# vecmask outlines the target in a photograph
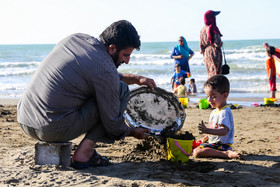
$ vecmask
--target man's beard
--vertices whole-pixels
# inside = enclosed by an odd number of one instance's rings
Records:
[[[120,62],[118,62],[119,56],[119,51],[117,51],[113,56],[112,54],[112,58],[117,69],[122,63],[123,65],[124,61]]]

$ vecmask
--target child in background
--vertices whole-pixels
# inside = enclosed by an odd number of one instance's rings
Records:
[[[270,96],[271,98],[275,98],[276,92],[276,72],[275,61],[272,55],[276,54],[275,53],[275,48],[271,46],[268,46],[266,49],[266,53],[268,57],[268,59],[266,61],[266,65],[267,75],[269,79],[270,91],[271,92]]]
[[[197,90],[195,82],[195,79],[191,78],[193,79],[190,79],[190,83],[188,89],[188,94],[195,95],[197,94]]]
[[[207,96],[209,102],[212,107],[215,108],[210,115],[209,121],[209,125],[207,128],[202,120],[198,127],[200,134],[204,133],[208,134],[198,141],[203,142],[198,147],[194,149],[193,154],[194,157],[201,157],[232,158],[236,158],[241,159],[241,155],[233,151],[231,145],[235,142],[233,141],[234,133],[234,125],[233,116],[229,106],[227,106],[227,98],[229,94],[230,86],[228,79],[222,75],[214,75],[205,82],[204,86],[204,90]]]
[[[175,66],[175,70],[173,75],[171,79],[172,89],[173,91],[180,85],[179,80],[180,78],[185,76],[188,77],[190,76],[189,72],[184,72],[186,71],[181,70],[181,68],[180,64],[176,63]]]
[[[184,87],[185,83],[185,78],[183,77],[182,76],[179,80],[180,85],[174,90],[174,94],[176,94],[178,98],[179,97],[185,97],[189,94],[187,94],[187,90],[185,86]]]

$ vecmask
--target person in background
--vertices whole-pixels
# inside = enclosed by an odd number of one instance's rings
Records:
[[[186,39],[182,36],[180,36],[178,42],[178,44],[173,49],[173,50],[171,54],[171,58],[174,59],[175,63],[176,64],[180,64],[182,70],[189,73],[190,74],[189,60],[194,56],[194,52],[189,48]],[[187,78],[186,75],[185,78]]]
[[[221,48],[223,44],[221,40],[222,35],[219,30],[216,24],[216,16],[221,12],[219,11],[215,11],[209,10],[205,13],[204,17],[204,21],[205,25],[202,29],[200,33],[200,49],[201,53],[203,56],[203,60],[205,64],[208,75],[208,79],[209,78],[214,75],[223,73],[222,72],[222,52]]]
[[[206,127],[203,121],[197,126],[201,134],[207,134],[206,136],[197,141],[202,143],[193,150],[193,157],[205,157],[228,158],[237,158],[241,159],[241,155],[235,152],[233,152],[232,147],[234,135],[234,122],[232,113],[230,108],[227,104],[227,99],[229,94],[230,88],[230,84],[228,80],[225,76],[221,75],[214,75],[205,82],[204,86],[204,90],[207,96],[209,102],[212,107],[215,108],[210,115],[209,121],[209,125],[210,126]]]
[[[156,85],[153,79],[133,74],[124,74],[118,73],[117,68],[123,63],[128,64],[132,53],[134,49],[139,50],[141,43],[140,38],[136,30],[132,24],[124,19],[113,23],[104,30],[98,38],[85,34],[80,33],[71,35],[59,42],[39,66],[34,75],[17,107],[17,115],[18,121],[21,127],[26,134],[38,140],[48,142],[66,142],[85,134],[85,136],[72,156],[72,167],[79,169],[97,166],[105,166],[109,164],[109,159],[98,154],[94,148],[97,142],[110,143],[128,136],[132,136],[139,139],[143,139],[147,137],[148,129],[142,128],[131,128],[126,125],[123,115],[130,97],[128,84],[148,85],[152,90]]]
[[[188,88],[188,94],[192,95],[196,95],[197,93],[197,88],[195,83],[195,79],[193,78],[191,78],[190,81]]]
[[[180,84],[179,79],[182,77],[189,77],[190,75],[189,73],[182,70],[181,71],[181,67],[179,63],[176,63],[175,66],[175,71],[171,79],[172,89],[173,93],[174,91]]]
[[[266,50],[269,46],[270,47],[274,48],[274,52],[275,50],[274,55],[277,56],[280,60],[280,49],[273,46],[271,46],[267,43],[264,43],[264,46]]]
[[[187,94],[187,90],[185,86],[185,78],[183,77],[182,76],[179,80],[180,85],[174,90],[174,94],[178,97],[183,97],[181,98],[187,97],[188,93]]]
[[[266,67],[268,79],[269,79],[270,91],[271,94],[270,95],[271,98],[275,98],[276,92],[277,91],[276,86],[276,74],[275,59],[274,61],[273,55],[275,55],[275,47],[269,46],[266,49],[266,53],[268,57],[268,59],[266,61]],[[279,74],[278,75],[280,78]]]

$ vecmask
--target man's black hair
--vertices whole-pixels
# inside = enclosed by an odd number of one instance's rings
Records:
[[[101,33],[99,37],[106,47],[108,47],[113,44],[116,45],[118,51],[120,51],[129,47],[132,47],[136,49],[136,50],[140,50],[141,43],[140,38],[134,26],[128,21],[124,20],[123,20],[118,21],[113,23],[109,26]]]

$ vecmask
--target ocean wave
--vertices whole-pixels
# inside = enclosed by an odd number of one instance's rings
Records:
[[[224,47],[226,60],[230,67],[230,74],[226,76],[229,78],[231,85],[231,93],[269,93],[269,87],[265,64],[267,57],[263,45],[263,41],[252,40],[254,41],[224,41]],[[16,97],[21,96],[28,83],[44,57],[46,56],[53,47],[53,45],[16,46],[3,46],[0,49],[0,97],[5,95],[9,97]],[[130,61],[128,65],[122,65],[118,70],[123,73],[128,73],[137,74],[152,78],[156,81],[157,86],[161,87],[169,91],[171,90],[170,82],[173,71],[174,59],[170,58],[171,52],[173,48],[177,43],[176,41],[173,42],[143,43],[140,51],[136,51],[132,53]],[[203,60],[203,56],[200,52],[199,46],[199,42],[189,42],[189,45],[195,54],[189,62],[192,75],[192,78],[195,78],[199,92],[203,93],[203,84],[208,78],[205,66]],[[279,43],[279,39],[274,41],[268,41],[270,44]],[[186,85],[188,85],[189,79],[186,80]]]
[[[132,60],[143,60],[158,59],[171,59],[170,56],[171,55],[159,54],[133,54],[131,57]]]
[[[8,91],[16,91],[14,90],[20,91],[18,90],[22,91],[25,90],[26,86],[26,84],[24,82],[20,83],[8,83],[2,82],[0,85],[0,91],[5,91],[3,90]]]
[[[245,60],[252,61],[264,61],[264,63],[267,57],[265,54],[259,53],[233,53],[231,54],[227,54],[225,55],[226,59],[233,61]]]
[[[37,68],[27,69],[15,69],[9,68],[11,69],[5,69],[5,71],[0,71],[0,77],[15,76],[31,76],[35,73],[36,69]]]
[[[30,62],[1,62],[0,64],[0,68],[15,68],[19,67],[23,68],[24,67],[38,67],[41,62],[36,61],[32,61]]]
[[[174,64],[174,59],[172,59],[171,60],[170,55],[164,55],[146,54],[138,54],[136,55],[132,55],[131,60],[129,64],[140,65],[161,65]],[[191,60],[189,62],[190,65],[199,65],[203,64],[203,56],[200,54],[195,54]]]
[[[129,62],[129,64],[134,65],[165,65],[172,64],[175,62],[171,59],[166,59],[162,60],[158,59],[151,59],[149,60],[134,60],[136,61],[132,60],[133,61]]]
[[[245,64],[240,63],[240,64],[230,65],[231,68],[232,66],[232,70],[235,66],[236,68],[234,69],[238,69],[246,71],[251,70],[264,70],[263,74],[264,73],[266,73],[265,70],[266,72],[265,68],[265,64],[247,64],[243,63]]]
[[[225,57],[228,62],[231,63],[242,63],[247,61],[252,63],[259,62],[265,62],[267,58],[266,53],[262,51],[260,52],[255,51],[251,49],[247,49],[239,50],[235,49],[237,50],[229,50],[225,53]],[[166,55],[146,54],[137,54],[132,56],[130,61],[136,64],[143,64],[141,65],[149,64],[162,65],[174,63],[174,59],[170,59],[170,55]],[[190,65],[202,65],[203,63],[203,55],[198,52],[195,52],[195,54],[191,60],[189,62]]]

